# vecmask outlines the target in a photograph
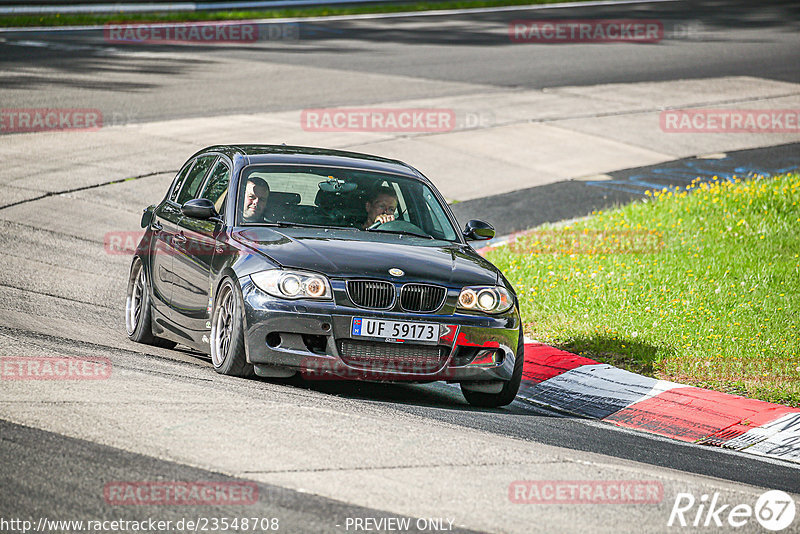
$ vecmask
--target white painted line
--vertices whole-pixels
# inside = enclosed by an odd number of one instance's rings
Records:
[[[571,179],[573,181],[602,181],[613,180],[613,177],[607,174],[598,174],[596,175],[584,176]]]
[[[75,51],[76,50],[98,50],[98,47],[85,45],[75,45],[57,42],[30,40],[20,40],[16,41],[6,41],[7,45],[14,46],[46,48],[57,50]]]
[[[393,0],[326,0],[322,2],[318,0],[260,0],[256,1],[215,3],[211,2],[187,2],[160,4],[156,5],[143,3],[91,4],[63,5],[43,5],[0,7],[0,15],[30,15],[76,13],[100,14],[124,12],[134,13],[151,12],[194,12],[228,10],[285,8],[341,4],[345,3],[354,4],[369,2],[387,2]]]
[[[17,46],[36,47],[40,47],[45,48],[50,46],[49,42],[42,41],[28,40],[20,40],[16,41],[8,42],[9,45]]]
[[[638,4],[650,4],[676,2],[681,0],[602,0],[596,1],[510,6],[423,11],[412,12],[343,15],[308,17],[297,17],[245,20],[236,21],[241,24],[269,24],[307,22],[315,22],[401,18],[471,14],[559,9]],[[102,30],[105,25],[86,25],[84,26],[54,27],[20,27],[0,28],[0,33],[23,32],[53,32]]]

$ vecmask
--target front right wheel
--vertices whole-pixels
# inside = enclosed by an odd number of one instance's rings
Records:
[[[244,341],[243,316],[243,305],[240,297],[232,280],[228,278],[222,284],[216,298],[212,315],[210,344],[212,361],[215,371],[221,374],[240,377],[251,377],[255,375],[254,367],[246,361]]]
[[[505,382],[500,392],[496,393],[488,393],[466,389],[462,384],[461,389],[462,393],[469,404],[476,407],[496,408],[510,404],[515,398],[520,386],[524,362],[524,337],[522,329],[520,329],[519,340],[515,360],[514,368],[511,379]]]

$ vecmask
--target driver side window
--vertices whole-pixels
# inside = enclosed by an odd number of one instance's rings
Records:
[[[229,167],[221,158],[212,170],[200,197],[207,199],[214,203],[215,208],[218,213],[222,215],[224,214],[228,188],[231,174]]]
[[[203,156],[198,158],[183,182],[180,192],[177,197],[176,202],[181,205],[195,197],[201,184],[207,172],[217,157],[216,155]]]
[[[192,167],[195,161],[191,161],[186,164],[176,177],[174,184],[170,192],[169,196],[169,200],[175,202],[178,194],[188,173]]]

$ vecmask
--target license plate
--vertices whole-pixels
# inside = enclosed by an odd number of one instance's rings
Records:
[[[381,338],[389,341],[402,342],[406,341],[427,342],[438,342],[439,336],[439,325],[432,323],[421,323],[354,317],[352,320],[351,333],[353,337]]]

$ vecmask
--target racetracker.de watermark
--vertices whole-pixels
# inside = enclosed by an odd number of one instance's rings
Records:
[[[530,480],[512,482],[509,487],[509,500],[516,504],[657,504],[663,500],[664,492],[663,485],[660,481],[644,480]]]
[[[304,131],[327,132],[406,132],[410,133],[437,132],[446,132],[451,131],[457,127],[456,113],[454,109],[437,108],[332,108],[330,109],[306,109],[301,112],[301,126]]]
[[[302,361],[300,367],[300,373],[303,379],[310,381],[320,381],[386,379],[390,376],[392,381],[415,381],[420,379],[420,375],[427,375],[439,369],[432,369],[433,365],[425,365],[420,363],[383,361],[360,362],[358,368],[347,365],[337,360],[323,360],[319,358],[307,358]],[[440,379],[452,376],[452,370],[448,369],[437,375]]]
[[[235,253],[235,250],[218,243],[211,238],[198,233],[187,231],[182,237],[187,238],[178,240],[178,236],[163,237],[155,248],[146,248],[139,251],[139,255],[156,254],[170,256],[176,255],[205,257],[218,256],[228,253]],[[109,231],[104,236],[104,250],[107,255],[131,255],[135,253],[142,238],[150,231]]]
[[[97,109],[71,108],[2,108],[0,112],[0,133],[26,133],[48,131],[96,131],[103,127],[103,116],[101,111]]]
[[[214,44],[218,43],[239,44],[250,44],[261,41],[297,41],[300,36],[300,25],[296,23],[271,23],[261,24],[225,21],[214,21],[212,22],[180,23],[109,23],[104,26],[104,38],[107,42],[115,44]]]
[[[581,254],[585,255],[620,254],[640,254],[655,253],[661,250],[665,245],[659,233],[645,230],[621,230],[556,229],[530,231],[508,245],[510,251],[519,254]]]
[[[107,254],[114,255],[132,255],[136,250],[139,243],[146,233],[143,229],[140,231],[112,231],[104,233],[104,249]],[[167,253],[174,253],[174,248],[163,249]],[[208,252],[213,254],[213,246]]]
[[[103,491],[105,502],[111,505],[206,505],[210,506],[229,505],[251,505],[257,503],[259,499],[258,486],[253,482],[175,481],[115,481],[105,484]]]
[[[218,22],[210,23],[188,23],[166,24],[139,23],[127,24],[105,24],[104,29],[104,38],[108,43],[120,44],[124,43],[141,44],[201,43],[218,42],[228,43],[235,42],[241,42],[250,43],[258,40],[258,27],[253,24],[249,24]]]
[[[509,36],[512,42],[517,43],[605,43],[628,42],[653,43],[661,41],[664,37],[664,24],[658,20],[614,19],[561,19],[559,20],[514,20],[509,25]]]
[[[93,357],[89,358],[73,357],[0,357],[0,380],[103,380],[111,377],[112,365],[110,359],[105,357]]]
[[[800,133],[800,109],[691,109],[687,110],[671,110],[660,112],[660,124],[661,130],[668,133]]]

